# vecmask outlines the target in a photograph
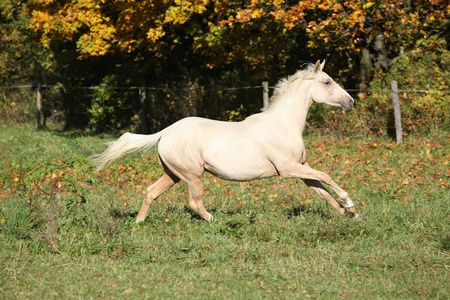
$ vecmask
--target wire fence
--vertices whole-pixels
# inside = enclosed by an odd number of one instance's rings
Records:
[[[52,85],[42,85],[38,83],[36,84],[13,85],[7,86],[0,86],[0,89],[26,89],[30,92],[35,94],[37,113],[37,121],[38,127],[41,127],[42,121],[42,105],[46,100],[42,98],[41,92],[44,90],[59,90],[67,93],[78,90],[83,91],[114,90],[133,91],[132,96],[133,100],[130,105],[114,107],[119,111],[131,110],[140,116],[141,132],[146,133],[147,114],[149,110],[158,111],[160,115],[165,115],[165,110],[167,107],[156,108],[154,104],[149,107],[148,102],[149,95],[145,92],[174,93],[192,92],[193,87],[176,87],[162,86],[158,87],[152,86],[108,86],[104,85],[94,86],[74,86]],[[262,82],[261,85],[237,87],[213,87],[209,88],[201,87],[196,87],[203,91],[207,90],[212,93],[233,92],[255,90],[252,95],[258,97],[255,93],[260,89],[260,110],[265,110],[269,104],[269,89],[273,90],[276,86],[269,86],[268,82]],[[345,89],[352,94],[364,93],[368,94],[373,93],[392,93],[393,107],[399,107],[398,94],[403,93],[449,94],[450,90],[420,89],[402,89],[393,88],[389,89]],[[75,118],[82,116],[86,118],[90,117],[87,109],[81,110],[72,109],[65,112],[66,116],[71,116]],[[152,128],[163,126],[166,124],[151,124]],[[396,134],[400,136],[397,140],[401,142],[401,131]],[[401,130],[401,124],[396,124],[397,130]],[[165,123],[171,123],[170,117],[168,117]],[[230,109],[226,112],[232,114],[234,110]],[[400,109],[395,113],[400,117]],[[191,110],[187,115],[196,113]],[[225,110],[221,106],[218,110]],[[189,110],[189,105],[184,107]],[[207,109],[213,109],[208,106]],[[176,120],[176,117],[171,118]],[[213,118],[217,116],[212,115]]]
[[[59,88],[69,90],[97,90],[101,89],[124,90],[137,90],[141,89],[152,90],[156,90],[163,91],[167,90],[182,91],[191,89],[189,88],[163,87],[139,86],[92,86],[88,87],[72,86],[50,85],[40,85],[41,88]],[[445,94],[450,93],[450,90],[418,89],[399,89],[398,92],[406,92],[429,93],[441,93]],[[351,92],[391,92],[391,89],[345,89],[346,91]],[[226,88],[222,88],[219,90],[237,90],[258,89],[262,89],[262,85],[258,85],[256,86],[238,87]],[[9,89],[31,88],[36,89],[37,85],[29,85],[0,86],[0,88]],[[275,89],[277,86],[269,86],[270,89]]]
[[[255,108],[254,100],[261,97],[258,91],[262,86],[228,87],[219,86],[211,87],[189,86],[185,87],[157,86],[109,86],[105,85],[89,86],[46,85],[37,83],[31,84],[0,86],[0,90],[23,90],[16,93],[16,98],[27,98],[28,105],[34,102],[32,110],[36,112],[37,125],[41,128],[41,123],[46,121],[46,117],[49,113],[49,107],[54,103],[60,103],[59,107],[54,105],[50,110],[54,113],[58,113],[67,124],[67,119],[86,124],[88,118],[92,117],[92,110],[89,105],[98,99],[104,90],[108,94],[126,101],[118,101],[114,107],[115,112],[128,111],[127,115],[140,116],[141,132],[145,132],[147,119],[152,130],[159,129],[182,117],[197,115],[213,118],[226,119],[225,113],[231,114],[240,109],[242,114],[250,114],[261,108]],[[211,98],[217,96],[217,100],[207,100],[209,103],[201,103],[201,97],[192,97],[195,93],[203,95],[205,91]],[[82,105],[67,105],[70,98]],[[235,100],[232,101],[222,101],[227,98]],[[191,104],[197,100],[196,106]],[[240,106],[246,107],[245,112]],[[239,96],[233,97],[234,93]],[[172,111],[175,106],[176,112]],[[5,101],[15,101],[11,99]],[[0,118],[2,113],[0,110]],[[220,114],[221,110],[224,114]]]

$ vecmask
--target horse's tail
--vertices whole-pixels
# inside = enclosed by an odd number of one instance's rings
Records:
[[[132,153],[136,153],[149,150],[151,148],[156,145],[162,134],[162,131],[159,132],[154,134],[148,135],[137,134],[127,133],[123,134],[117,141],[109,143],[108,142],[109,146],[103,153],[94,155],[92,157],[92,161],[95,163],[96,167],[95,171],[98,172],[104,169],[113,161],[127,154]]]

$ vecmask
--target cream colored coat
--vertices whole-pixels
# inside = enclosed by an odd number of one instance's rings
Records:
[[[311,65],[278,84],[275,90],[268,109],[261,113],[253,115],[240,122],[224,122],[195,117],[184,118],[156,134],[144,135],[125,133],[104,152],[94,158],[98,171],[102,170],[114,160],[128,153],[134,153],[147,150],[158,143],[158,150],[165,172],[161,178],[147,189],[145,198],[136,221],[144,221],[150,206],[158,196],[180,180],[185,181],[189,189],[189,206],[206,220],[211,220],[212,216],[206,210],[203,203],[203,173],[207,171],[219,177],[230,180],[245,181],[280,175],[285,178],[295,177],[300,178],[343,215],[346,211],[359,219],[352,202],[347,193],[334,182],[329,175],[311,168],[306,162],[306,152],[302,136],[308,110],[313,103],[321,103],[340,107],[349,111],[353,106],[355,100],[323,71],[324,63],[318,61],[315,65]],[[322,183],[329,185],[345,203],[344,208],[331,196]]]

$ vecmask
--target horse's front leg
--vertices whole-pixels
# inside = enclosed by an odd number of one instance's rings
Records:
[[[359,221],[361,218],[357,213],[353,202],[346,191],[345,191],[335,182],[332,179],[329,175],[323,172],[314,169],[310,167],[308,163],[303,163],[305,164],[297,163],[293,165],[287,171],[282,173],[281,176],[286,177],[293,177],[300,178],[306,180],[318,181],[329,185],[338,196],[342,200],[346,202],[344,206],[345,210],[353,214]],[[318,193],[324,198],[333,206],[332,202],[330,198],[332,198],[326,190],[321,188],[316,184],[312,184],[312,189]]]
[[[188,186],[189,192],[189,206],[204,219],[208,221],[212,221],[213,219],[212,215],[205,209],[203,201],[203,196],[204,192],[203,185],[203,177],[195,179],[187,180],[186,182]]]
[[[343,215],[346,213],[346,209],[337,201],[333,198],[326,188],[318,181],[316,180],[306,179],[302,179],[303,182],[307,185],[322,198],[326,200],[329,204],[341,214]]]

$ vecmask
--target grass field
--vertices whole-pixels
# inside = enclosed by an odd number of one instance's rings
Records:
[[[156,152],[128,156],[117,161],[103,173],[95,174],[88,156],[106,149],[102,143],[115,138],[110,136],[75,136],[54,131],[38,131],[31,126],[0,127],[0,299],[86,298],[213,299],[334,299],[346,298],[377,299],[448,299],[450,295],[450,185],[449,181],[450,134],[446,132],[426,137],[408,137],[400,146],[388,139],[340,140],[311,136],[305,137],[310,165],[330,174],[350,195],[365,220],[361,223],[339,215],[298,180],[269,179],[242,183],[229,182],[205,175],[205,204],[216,220],[211,223],[202,220],[187,207],[187,188],[182,182],[161,196],[151,208],[146,222],[136,225],[134,219],[140,207],[145,188],[162,174]]]

